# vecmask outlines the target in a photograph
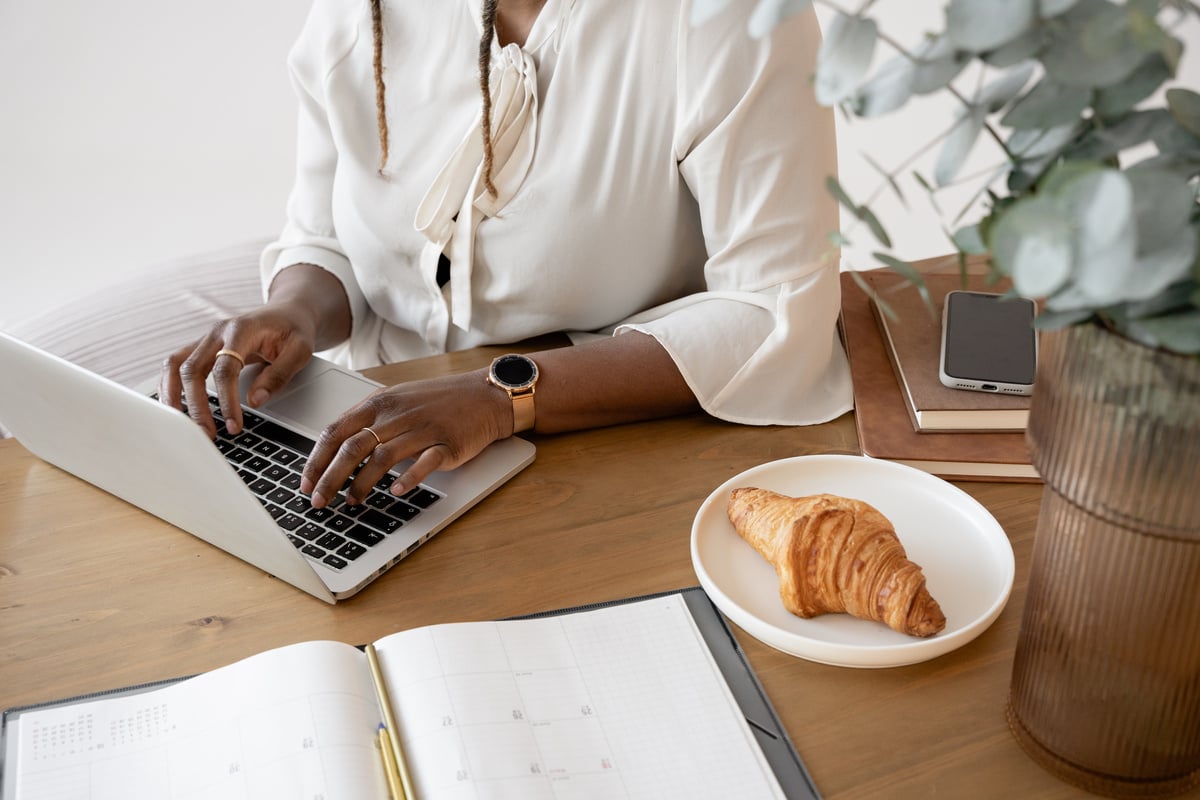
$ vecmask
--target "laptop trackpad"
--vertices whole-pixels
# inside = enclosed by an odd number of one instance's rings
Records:
[[[263,406],[261,410],[282,422],[305,429],[316,434],[380,386],[376,383],[363,377],[341,370],[334,366],[325,364],[308,376],[309,368],[302,371],[286,389]]]

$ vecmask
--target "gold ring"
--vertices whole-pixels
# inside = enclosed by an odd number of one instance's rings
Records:
[[[361,429],[371,434],[375,439],[377,443],[377,446],[381,446],[383,443],[379,436],[372,428],[368,426]]]
[[[239,353],[230,349],[221,349],[216,354],[214,359],[223,356],[229,356],[235,358],[244,368],[245,364],[245,358]]]

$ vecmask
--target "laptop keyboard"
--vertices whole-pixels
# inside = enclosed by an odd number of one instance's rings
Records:
[[[301,475],[309,455],[315,444],[312,440],[262,417],[243,407],[243,431],[235,436],[227,432],[215,397],[210,396],[208,401],[219,431],[214,443],[292,542],[305,556],[338,571],[408,523],[443,496],[422,484],[399,498],[386,491],[396,476],[390,473],[379,481],[364,501],[356,505],[347,505],[341,492],[323,508],[316,510],[299,490]]]

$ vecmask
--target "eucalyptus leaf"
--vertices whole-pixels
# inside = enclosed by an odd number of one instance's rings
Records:
[[[1117,169],[1104,169],[1083,175],[1065,186],[1061,197],[1069,210],[1075,241],[1074,285],[1094,306],[1101,307],[1119,303],[1137,291],[1140,277],[1130,268],[1136,258],[1137,242],[1133,205],[1133,188],[1127,177]]]
[[[1182,44],[1161,27],[1155,17],[1157,10],[1157,2],[1142,8],[1131,2],[1128,6],[1127,16],[1129,31],[1132,41],[1145,51],[1160,54],[1173,72],[1177,69],[1182,50]]]
[[[1014,287],[1022,296],[1034,298],[1045,297],[1055,292],[1069,280],[1074,266],[1072,221],[1063,207],[1051,199],[1034,196],[1019,201],[1004,212],[991,229],[989,241],[994,261],[1001,270],[1012,278]]]
[[[972,106],[958,121],[948,134],[935,166],[934,178],[939,186],[947,186],[962,168],[983,129],[986,117],[985,109]]]
[[[913,94],[913,87],[917,66],[908,56],[896,56],[883,64],[876,74],[858,89],[853,99],[853,109],[859,117],[868,118],[882,115],[902,107]]]
[[[1167,90],[1165,97],[1169,111],[1177,123],[1194,135],[1200,137],[1200,94],[1188,89],[1180,88],[1172,88]]]
[[[913,93],[920,95],[928,94],[946,87],[953,79],[959,75],[971,59],[969,54],[956,49],[944,34],[936,36],[926,36],[914,53],[916,61],[913,83]]]
[[[870,209],[865,206],[859,206],[859,217],[867,226],[877,240],[886,247],[892,247],[892,240],[876,216]]]
[[[751,37],[757,39],[763,38],[771,33],[777,25],[793,15],[805,10],[811,6],[811,0],[759,0],[749,19],[748,30]]]
[[[1050,28],[1050,41],[1042,53],[1041,60],[1046,73],[1062,84],[1087,87],[1105,87],[1114,85],[1129,77],[1140,64],[1150,56],[1133,41],[1127,24],[1123,7],[1100,0],[1082,0],[1058,19],[1062,22]]]
[[[1196,253],[1197,235],[1193,228],[1188,226],[1181,229],[1173,240],[1137,259],[1135,265],[1131,270],[1127,265],[1126,271],[1129,276],[1129,283],[1121,295],[1128,301],[1144,301],[1150,299],[1187,276]]]
[[[903,260],[887,253],[873,252],[872,256],[902,276],[908,279],[909,283],[917,288],[919,294],[927,305],[931,305],[931,299],[922,274],[911,262]]]
[[[1037,0],[1026,0],[951,0],[946,9],[946,34],[957,47],[978,53],[985,52],[1006,44],[1024,33],[1032,27],[1037,17]]]
[[[815,85],[815,93],[818,104],[833,106],[850,97],[870,67],[878,35],[876,22],[869,18],[854,17],[838,14],[829,25],[818,52]]]
[[[1039,16],[1043,19],[1049,19],[1062,14],[1068,11],[1076,5],[1077,0],[1040,0],[1039,5]]]
[[[1043,130],[1035,129],[1014,131],[1007,141],[1007,147],[1012,155],[1021,159],[1036,159],[1056,155],[1075,139],[1078,125],[1073,123],[1066,124]]]
[[[1035,27],[1003,45],[981,55],[981,59],[990,66],[998,68],[1006,68],[1036,56],[1046,44],[1048,37],[1047,32],[1042,27]]]
[[[977,104],[985,108],[988,113],[993,113],[1001,109],[1016,97],[1027,84],[1036,70],[1036,64],[1032,62],[1026,62],[1010,68],[998,77],[986,84],[978,93]]]
[[[1061,162],[1048,172],[1039,187],[1039,191],[1046,196],[1059,196],[1063,195],[1069,183],[1087,174],[1104,169],[1103,165],[1097,162],[1074,160],[1066,160]]]
[[[955,231],[951,238],[957,249],[961,252],[971,255],[981,255],[987,253],[987,248],[984,242],[978,224],[965,226]]]
[[[1001,119],[1001,124],[1012,128],[1023,129],[1046,129],[1076,121],[1091,99],[1091,91],[1083,88],[1065,86],[1045,77],[1018,100]]]
[[[859,208],[852,200],[836,176],[831,176],[826,177],[826,188],[839,204],[851,212],[857,217],[859,213]]]
[[[1185,178],[1175,173],[1153,168],[1135,167],[1125,172],[1133,191],[1134,216],[1139,245],[1138,255],[1148,254],[1175,240],[1188,225],[1196,206],[1193,189]]]
[[[1125,317],[1132,319],[1137,319],[1162,315],[1163,314],[1186,310],[1195,305],[1192,296],[1198,287],[1193,281],[1185,280],[1171,285],[1151,299],[1125,304]]]
[[[1096,90],[1093,106],[1101,117],[1113,118],[1133,109],[1142,101],[1153,94],[1173,74],[1163,59],[1151,57],[1146,60],[1131,74],[1123,81],[1115,85]]]
[[[1116,156],[1122,152],[1149,141],[1156,141],[1170,137],[1177,126],[1169,113],[1163,109],[1150,109],[1131,113],[1109,126],[1091,131],[1069,155],[1073,158],[1096,160],[1105,160]]]
[[[697,27],[717,15],[729,5],[730,0],[693,0],[690,17],[690,24]]]
[[[1129,322],[1127,330],[1131,336],[1152,346],[1165,347],[1175,352],[1190,355],[1200,353],[1200,309],[1159,317]]]
[[[1086,321],[1094,316],[1094,312],[1089,309],[1064,311],[1042,310],[1034,320],[1034,328],[1040,330],[1055,330]]]

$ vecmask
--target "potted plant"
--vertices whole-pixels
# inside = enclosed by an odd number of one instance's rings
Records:
[[[1056,774],[1093,791],[1118,796],[1168,795],[1200,785],[1200,497],[1196,477],[1200,454],[1200,93],[1172,84],[1184,47],[1176,32],[1200,7],[1189,0],[953,0],[942,3],[944,27],[913,43],[895,41],[873,18],[877,0],[850,11],[838,0],[760,0],[748,20],[750,36],[766,36],[777,22],[814,4],[829,12],[814,75],[797,77],[797,87],[853,119],[886,115],[923,94],[951,95],[957,113],[928,144],[939,149],[932,174],[910,176],[933,197],[964,180],[959,174],[978,139],[988,138],[1000,154],[994,169],[972,177],[979,185],[949,221],[947,249],[987,262],[991,276],[1011,278],[1014,293],[1040,300],[1041,358],[1027,436],[1033,462],[1046,482],[1007,713],[1015,736],[1029,754]],[[853,225],[830,236],[840,246],[863,234],[878,241],[877,259],[922,288],[914,265],[896,256],[883,219],[831,177],[828,183]],[[880,168],[880,191],[900,192],[901,169]],[[722,9],[730,0],[696,0],[694,22]]]

